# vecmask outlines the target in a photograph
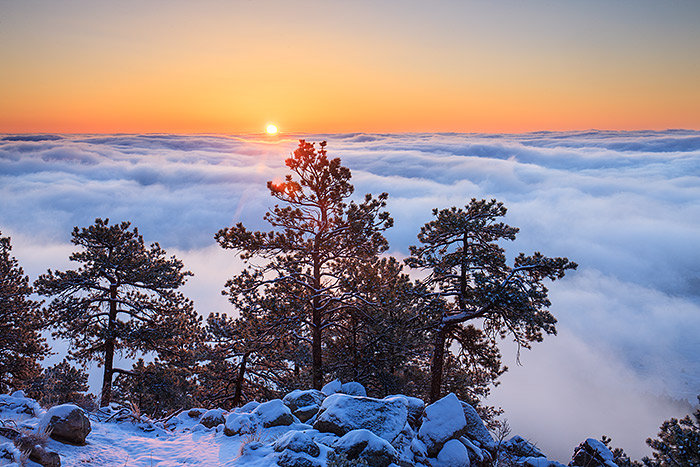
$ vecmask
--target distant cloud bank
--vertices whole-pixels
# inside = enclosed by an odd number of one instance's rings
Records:
[[[394,254],[406,256],[420,226],[430,219],[431,209],[466,204],[470,198],[497,198],[509,208],[507,222],[522,229],[515,243],[504,245],[510,255],[538,250],[550,256],[567,256],[580,264],[579,270],[551,287],[552,309],[559,320],[560,334],[523,355],[523,368],[513,364],[514,352],[503,351],[511,370],[493,396],[494,403],[503,405],[517,433],[528,430],[546,450],[545,434],[560,425],[576,424],[568,410],[556,410],[557,400],[569,409],[579,396],[582,428],[596,429],[586,436],[607,434],[634,454],[643,450],[643,438],[654,435],[668,407],[639,407],[647,392],[693,399],[700,390],[700,229],[700,131],[673,130],[661,132],[543,132],[518,135],[464,134],[362,134],[286,135],[278,137],[183,135],[0,135],[0,231],[13,237],[14,253],[32,278],[48,268],[66,268],[71,228],[90,225],[97,216],[133,222],[149,242],[158,241],[196,273],[187,290],[202,313],[229,310],[219,291],[236,266],[234,255],[213,245],[216,230],[240,221],[254,229],[267,229],[261,215],[274,204],[266,189],[266,181],[285,176],[284,162],[300,137],[310,141],[328,140],[329,155],[340,157],[352,171],[357,196],[386,191],[396,226],[387,233]],[[601,418],[594,418],[585,404],[605,396],[621,405],[619,413],[601,405]],[[549,410],[542,410],[536,425],[528,424],[526,407],[546,403],[537,398],[547,394]],[[581,440],[561,439],[567,453]],[[528,394],[516,393],[517,385],[527,384]],[[572,372],[572,365],[593,373]]]

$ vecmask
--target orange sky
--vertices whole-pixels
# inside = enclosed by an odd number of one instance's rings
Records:
[[[261,131],[271,121],[287,132],[406,131],[515,132],[539,130],[700,128],[700,1],[604,1],[361,1],[124,1],[116,2],[29,0],[14,2],[0,0],[0,132],[112,133],[117,132],[183,132],[240,133]]]

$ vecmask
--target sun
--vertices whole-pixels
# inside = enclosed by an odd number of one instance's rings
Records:
[[[278,133],[278,127],[273,124],[268,124],[266,128],[266,133],[269,135],[274,135]]]

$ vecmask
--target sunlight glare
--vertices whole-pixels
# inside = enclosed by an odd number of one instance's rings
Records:
[[[278,129],[274,124],[270,124],[266,127],[266,131],[268,135],[274,135],[278,133]]]

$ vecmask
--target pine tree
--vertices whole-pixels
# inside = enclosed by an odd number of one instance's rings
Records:
[[[496,221],[507,213],[501,202],[472,199],[464,209],[452,208],[432,211],[435,218],[421,228],[418,238],[422,245],[410,247],[411,256],[405,261],[410,267],[429,271],[424,283],[428,291],[425,298],[433,298],[429,311],[434,317],[431,329],[433,342],[432,347],[430,401],[439,399],[442,389],[448,350],[453,342],[475,353],[480,346],[486,353],[479,356],[464,354],[476,368],[482,367],[487,380],[501,373],[499,356],[490,346],[476,345],[477,340],[512,337],[519,346],[529,348],[531,342],[542,341],[543,333],[552,334],[556,332],[554,316],[549,312],[548,290],[543,284],[544,279],[556,280],[563,277],[567,269],[575,269],[577,265],[565,258],[548,258],[539,253],[529,256],[522,254],[516,257],[513,266],[506,265],[505,251],[499,246],[498,241],[515,239],[518,229]],[[478,334],[464,326],[482,323],[483,334]],[[488,357],[484,363],[478,362],[482,357]]]
[[[415,284],[402,271],[402,265],[392,256],[369,262],[359,262],[349,265],[345,272],[345,290],[357,294],[352,305],[344,309],[337,320],[329,330],[332,336],[328,343],[328,359],[326,367],[333,376],[344,381],[356,381],[362,383],[370,395],[380,397],[399,393],[422,397],[427,373],[425,365],[427,342],[425,338],[425,315],[421,313]]]
[[[92,395],[86,393],[89,389],[88,380],[88,375],[81,369],[74,367],[65,359],[59,363],[45,369],[43,373],[32,381],[28,389],[29,395],[37,400],[43,405],[49,407],[56,405],[67,403],[73,403],[85,408],[90,409],[95,405],[95,401]]]
[[[38,294],[54,297],[47,309],[57,337],[68,339],[71,345],[70,357],[82,362],[95,361],[104,366],[101,405],[107,405],[112,399],[113,374],[129,372],[114,366],[115,352],[121,351],[128,356],[134,356],[140,352],[155,352],[162,356],[176,356],[185,341],[196,340],[192,337],[199,332],[201,320],[193,309],[192,302],[176,291],[191,273],[183,269],[183,263],[174,257],[166,258],[166,253],[156,242],[147,248],[137,228],[130,229],[130,222],[110,225],[108,219],[98,219],[89,227],[80,229],[76,226],[72,233],[72,243],[81,249],[70,255],[69,259],[82,265],[76,269],[63,272],[50,270],[38,278],[35,284]]]
[[[646,442],[654,451],[651,458],[646,457],[641,460],[646,467],[700,467],[700,408],[693,413],[679,420],[674,418],[664,422],[660,428],[657,439],[647,438]]]
[[[323,358],[324,332],[353,295],[341,291],[342,274],[348,263],[371,260],[387,248],[387,242],[381,232],[393,224],[387,212],[382,212],[387,196],[385,192],[377,198],[367,195],[362,203],[346,202],[355,190],[350,183],[351,174],[349,169],[341,165],[340,159],[328,159],[324,141],[317,150],[314,144],[301,140],[298,147],[285,163],[292,172],[281,183],[267,182],[271,195],[283,203],[281,208],[278,204],[264,216],[274,229],[269,232],[250,232],[241,224],[219,231],[215,238],[222,247],[240,251],[244,260],[258,259],[268,262],[252,268],[249,276],[253,281],[245,291],[229,290],[229,294],[252,293],[252,288],[263,290],[262,295],[270,284],[277,282],[293,283],[295,288],[303,289],[301,311],[305,335],[298,337],[310,340],[312,387],[320,389],[323,382]]]
[[[30,380],[41,374],[41,368],[38,362],[49,354],[49,348],[40,334],[45,325],[41,310],[41,304],[29,298],[33,291],[28,279],[16,259],[10,255],[11,247],[11,238],[0,236],[0,392],[21,388]]]
[[[258,314],[246,309],[239,318],[232,318],[222,314],[211,314],[207,320],[208,339],[211,344],[208,353],[208,361],[199,377],[202,383],[203,399],[210,403],[238,406],[250,400],[264,400],[280,397],[303,383],[295,372],[299,365],[296,353],[294,331],[298,326],[289,314],[283,312],[282,302],[260,300]]]
[[[114,381],[113,397],[115,401],[138,409],[139,413],[145,414],[153,418],[158,418],[182,408],[191,407],[195,404],[193,396],[196,392],[197,387],[195,373],[192,368],[185,365],[176,365],[171,362],[164,362],[158,359],[152,362],[145,363],[143,359],[139,359],[128,372],[122,372],[118,374]]]

